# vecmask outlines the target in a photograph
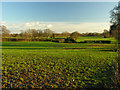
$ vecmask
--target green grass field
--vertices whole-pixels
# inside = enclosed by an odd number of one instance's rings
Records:
[[[105,87],[105,83],[107,85],[112,83],[111,78],[114,74],[112,69],[111,66],[115,61],[115,57],[117,56],[117,52],[113,50],[115,45],[113,44],[104,44],[84,43],[65,43],[45,42],[2,42],[2,76],[3,74],[2,81],[2,87],[5,88],[43,88],[41,87],[50,88],[60,88],[60,87],[64,88],[68,88],[68,87],[72,88],[79,87],[83,88],[96,87]]]
[[[97,41],[102,40],[109,40],[113,43],[117,43],[116,42],[115,38],[111,37],[113,38],[109,38],[97,37],[92,36],[90,37],[79,37],[77,40],[77,42],[88,40],[93,40]]]

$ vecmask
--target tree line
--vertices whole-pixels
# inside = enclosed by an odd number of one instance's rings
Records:
[[[70,37],[74,39],[77,39],[77,37],[82,36],[97,36],[95,37],[99,36],[97,37],[101,36],[99,37],[103,36],[104,38],[108,38],[112,36],[111,34],[110,36],[110,32],[108,30],[104,30],[104,32],[102,33],[80,33],[76,31],[76,32],[69,33],[69,32],[56,33],[53,31],[49,29],[42,30],[30,29],[29,29],[25,31],[21,31],[20,33],[16,33],[12,34],[11,35],[10,30],[8,30],[6,26],[1,26],[2,31],[1,29],[2,33],[2,38],[7,38],[5,37],[10,38],[10,37],[19,38],[33,38],[33,39],[41,37],[53,38],[58,37]]]
[[[116,60],[115,65],[112,66],[114,70],[114,77],[113,75],[112,80],[113,84],[107,85],[108,88],[112,86],[112,88],[115,88],[120,89],[120,0],[118,3],[118,5],[117,5],[110,11],[111,13],[111,21],[110,21],[112,25],[110,27],[110,35],[111,35],[116,38],[116,39],[118,42],[115,46],[115,48],[118,48],[116,49],[118,56],[116,58]]]
[[[120,42],[120,2],[118,2],[118,5],[113,8],[110,12],[111,12],[111,21],[110,21],[112,25],[110,27],[110,35],[112,35],[114,37]]]

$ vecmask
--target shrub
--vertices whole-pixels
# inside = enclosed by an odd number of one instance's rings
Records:
[[[79,36],[80,34],[77,32],[73,32],[70,36],[71,39],[76,40]]]
[[[76,43],[76,42],[73,38],[69,37],[66,39],[65,38],[65,43]]]

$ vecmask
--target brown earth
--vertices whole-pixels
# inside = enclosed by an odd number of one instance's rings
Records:
[[[11,45],[22,45],[20,44],[8,44]]]
[[[102,47],[100,46],[104,47],[102,46],[108,46],[106,45],[89,45],[87,46],[98,47]]]

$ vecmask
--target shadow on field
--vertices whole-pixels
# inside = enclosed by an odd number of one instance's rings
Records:
[[[27,50],[32,49],[30,50],[35,49],[44,49],[42,50],[47,49],[58,49],[71,50],[76,50],[85,49],[89,49],[87,48],[60,48],[57,47],[53,48],[1,48],[4,49],[22,49]]]
[[[54,49],[52,48],[1,48],[4,49],[22,49],[26,50],[33,49]]]
[[[111,77],[112,79],[114,75],[114,72],[112,66],[106,66],[105,68],[106,70],[105,71],[101,70],[97,71],[99,72],[94,72],[96,73],[92,76],[95,77],[95,80],[99,81],[93,88],[111,88],[111,84],[112,86],[113,84]],[[91,87],[92,86],[88,87],[88,88],[92,88]],[[102,69],[102,68],[101,67],[101,69]]]
[[[70,50],[93,50],[107,52],[117,52],[117,50],[107,49],[103,48],[99,49],[101,48],[77,48],[73,47],[69,48],[65,47],[67,48],[63,47],[56,47],[52,48],[50,47],[44,48],[46,47],[42,48],[38,47],[39,48],[31,47],[25,48],[27,47],[23,48],[25,47],[19,48],[15,47],[11,48],[7,48],[9,47],[5,48],[4,47],[0,49],[20,49],[24,50],[22,49],[26,50],[30,50],[28,49],[32,50],[37,49],[43,49],[41,50],[48,49],[57,49]]]
[[[99,51],[111,52],[117,52],[117,49],[113,50],[115,49],[107,49],[109,50],[104,49]]]
[[[117,51],[111,50],[99,50],[101,51],[105,51],[110,52],[110,51],[115,52]]]

